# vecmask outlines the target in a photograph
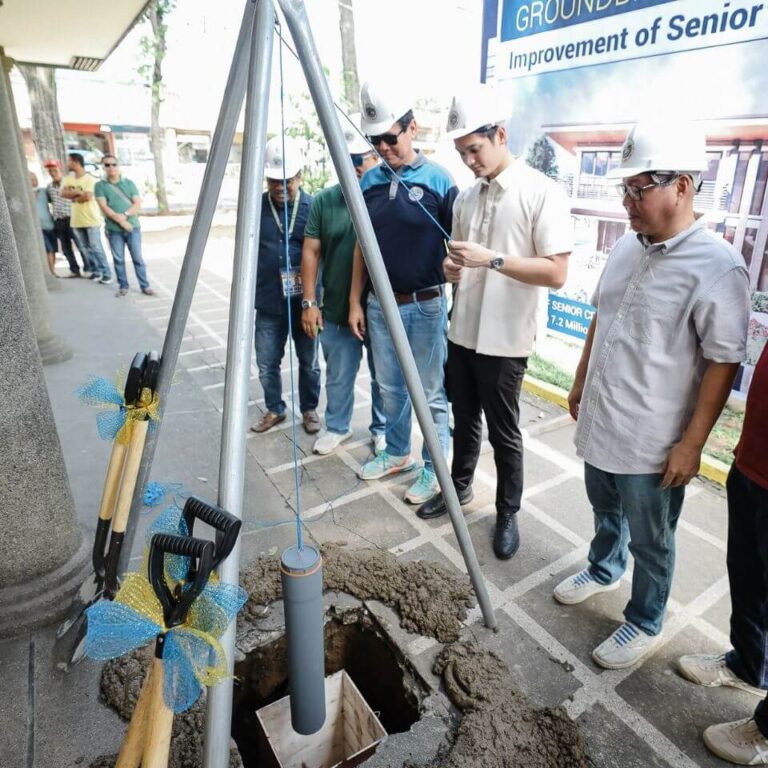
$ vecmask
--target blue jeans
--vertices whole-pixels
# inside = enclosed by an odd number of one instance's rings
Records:
[[[325,419],[327,431],[339,434],[346,434],[350,428],[354,404],[354,387],[362,356],[363,344],[352,333],[348,326],[326,323],[320,336],[320,341],[326,362],[326,393],[327,401]],[[370,432],[374,435],[383,434],[385,430],[385,419],[379,386],[376,380],[374,362],[370,347],[366,353],[371,379],[371,395],[372,399]]]
[[[124,230],[118,231],[107,230],[106,232],[113,259],[114,267],[120,289],[128,289],[129,285],[125,265],[125,249],[127,245],[141,291],[149,287],[146,271],[146,266],[142,256],[141,241],[141,231],[136,228],[129,232]]]
[[[447,355],[447,317],[445,296],[398,306],[400,314],[443,451],[447,457],[449,446],[448,406],[444,383],[444,367]],[[411,401],[379,303],[375,295],[370,293],[367,307],[367,327],[386,419],[386,432],[387,452],[395,457],[409,455],[411,448]],[[422,453],[425,467],[433,471],[433,465],[425,444]]]
[[[260,383],[264,392],[266,408],[272,413],[281,414],[286,411],[286,404],[282,398],[282,381],[280,369],[284,354],[288,332],[288,313],[286,308],[286,313],[274,314],[257,310],[255,322],[255,350]],[[300,408],[301,412],[314,411],[317,407],[320,389],[320,371],[317,352],[317,340],[309,338],[303,331],[301,325],[301,309],[293,306],[291,330],[299,366],[298,382]]]
[[[72,229],[83,258],[87,263],[85,266],[86,271],[96,274],[100,274],[104,277],[111,278],[111,271],[102,244],[100,227],[91,227],[83,228],[80,227]]]
[[[728,511],[729,515],[727,561],[732,607],[730,625],[731,650],[726,656],[727,665],[741,678],[756,687],[768,688],[768,490],[753,482],[733,465],[730,471],[727,482]],[[763,723],[768,726],[768,710],[762,714]]]
[[[628,551],[635,560],[631,597],[624,611],[624,618],[650,635],[658,635],[661,631],[665,609],[670,593],[675,561],[675,532],[684,497],[684,486],[661,489],[662,474],[644,474],[634,475],[609,473],[585,463],[586,491],[594,512],[595,530],[588,557],[591,575],[601,584],[610,584],[619,579],[626,569]]]

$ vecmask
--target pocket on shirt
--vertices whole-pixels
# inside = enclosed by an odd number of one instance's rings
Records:
[[[642,344],[648,346],[659,344],[665,345],[666,341],[675,330],[679,323],[678,312],[675,307],[670,307],[667,303],[652,302],[644,297],[629,309],[627,317],[627,332],[629,337]]]

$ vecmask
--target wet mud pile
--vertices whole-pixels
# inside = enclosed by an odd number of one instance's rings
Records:
[[[585,745],[577,726],[561,707],[538,709],[533,707],[515,687],[505,662],[495,654],[473,645],[458,642],[443,649],[434,663],[433,672],[442,676],[448,696],[463,714],[449,752],[433,763],[434,768],[543,768],[589,768]]]
[[[323,566],[323,584],[326,591],[345,592],[361,600],[378,600],[399,612],[401,624],[406,630],[434,638],[443,643],[457,640],[468,609],[475,602],[468,578],[454,575],[439,563],[426,561],[402,562],[386,550],[348,550],[337,545],[322,546]],[[280,561],[278,556],[260,558],[242,574],[242,584],[250,596],[242,614],[244,620],[254,622],[261,616],[260,608],[282,597],[280,578]]]

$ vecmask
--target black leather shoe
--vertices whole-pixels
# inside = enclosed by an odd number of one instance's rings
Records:
[[[516,514],[512,512],[506,512],[497,513],[497,520],[493,543],[494,554],[500,559],[507,560],[513,557],[518,550],[520,541]]]
[[[442,493],[438,493],[419,508],[416,513],[419,518],[424,519],[431,519],[439,517],[447,513],[447,506],[444,500]],[[473,491],[471,486],[461,491],[457,491],[459,502],[462,506],[471,502],[473,498]]]

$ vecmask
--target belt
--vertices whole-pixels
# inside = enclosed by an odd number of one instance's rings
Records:
[[[400,293],[394,292],[394,296],[395,300],[398,305],[404,305],[432,299],[441,296],[441,292],[440,289],[432,289],[415,292],[416,293]]]

